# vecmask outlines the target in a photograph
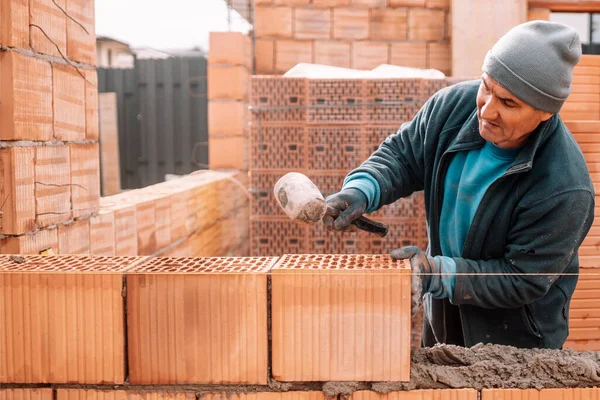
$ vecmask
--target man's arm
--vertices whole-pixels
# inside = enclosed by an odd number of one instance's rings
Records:
[[[514,225],[509,234],[505,256],[501,259],[481,260],[477,261],[454,257],[456,264],[456,279],[453,292],[449,297],[454,305],[467,304],[485,308],[511,308],[528,304],[545,295],[551,286],[572,260],[591,226],[594,214],[594,198],[591,192],[583,189],[556,194],[526,208],[519,209]]]

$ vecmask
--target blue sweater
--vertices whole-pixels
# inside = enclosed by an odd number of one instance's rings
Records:
[[[434,298],[447,298],[452,301],[456,276],[456,264],[452,257],[461,257],[463,245],[480,202],[490,185],[505,172],[517,155],[518,149],[501,149],[488,141],[483,147],[476,149],[456,153],[449,166],[444,183],[444,192],[439,231],[440,242],[443,255],[434,257],[435,270],[441,274],[432,276],[430,292]],[[370,174],[361,172],[351,175],[345,179],[343,189],[354,188],[364,193],[368,199],[367,212],[373,212],[379,208],[380,198],[380,188],[376,180]]]

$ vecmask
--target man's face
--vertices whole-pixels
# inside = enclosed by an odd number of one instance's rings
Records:
[[[523,144],[540,123],[549,119],[553,114],[535,109],[517,98],[484,72],[477,96],[477,103],[480,135],[486,140],[501,148],[515,148]]]

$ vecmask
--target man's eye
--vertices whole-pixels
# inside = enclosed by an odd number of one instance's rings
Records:
[[[514,104],[510,101],[508,101],[504,100],[503,102],[506,107],[509,108],[514,108]]]

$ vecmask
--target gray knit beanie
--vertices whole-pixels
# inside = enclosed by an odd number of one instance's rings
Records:
[[[532,21],[514,27],[501,38],[487,54],[483,64],[483,71],[518,98],[536,109],[552,113],[558,113],[564,102],[571,92],[573,69],[580,59],[582,50],[578,34],[575,30],[562,24],[546,21]]]

